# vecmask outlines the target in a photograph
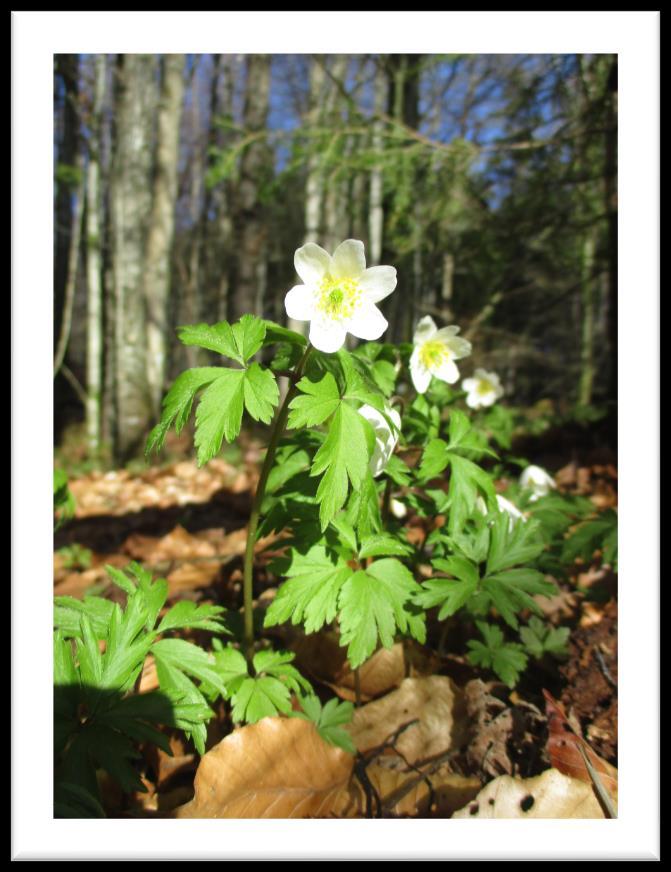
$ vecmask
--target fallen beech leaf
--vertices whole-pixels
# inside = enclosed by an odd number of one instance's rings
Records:
[[[180,818],[308,818],[340,816],[354,801],[348,788],[354,761],[352,756],[322,741],[313,724],[301,719],[267,718],[236,730],[203,756],[195,776],[195,795],[193,800],[175,810],[174,816]]]
[[[310,676],[328,685],[340,698],[350,701],[355,701],[355,686],[354,675],[346,659],[346,650],[339,645],[337,634],[324,632],[300,637],[294,647],[296,654],[296,665],[307,672]],[[389,649],[380,649],[359,668],[361,698],[365,702],[379,696],[400,684],[406,674],[406,669],[403,646],[400,642]]]
[[[592,785],[593,781],[580,751],[582,747],[603,786],[615,802],[617,802],[617,769],[595,753],[585,741],[575,733],[560,703],[554,699],[550,693],[544,689],[543,693],[546,701],[546,712],[548,719],[548,734],[547,749],[552,765],[561,772],[573,778],[579,779]]]
[[[585,819],[604,818],[604,814],[590,785],[561,773],[556,769],[548,769],[540,775],[529,779],[519,779],[506,775],[500,776],[491,782],[465,807],[454,813],[453,818],[476,818],[480,819],[503,818],[552,819]]]
[[[429,759],[461,745],[465,739],[467,730],[467,720],[462,695],[452,680],[443,676],[432,676],[424,678],[406,678],[397,690],[356,710],[352,722],[347,728],[358,750],[364,752],[381,745],[404,724],[417,719],[418,723],[407,728],[397,739],[394,746],[410,764]]]
[[[403,771],[390,768],[381,764],[371,764],[366,769],[366,773],[373,787],[379,796],[385,812],[401,816],[414,816],[447,818],[476,796],[481,787],[480,779],[473,777],[465,777],[454,772],[444,765],[433,772],[428,773],[426,778],[421,778],[417,772],[410,770]],[[365,796],[363,788],[357,783],[360,794],[358,808],[359,814],[363,816],[365,809]],[[432,784],[430,789],[427,780]]]

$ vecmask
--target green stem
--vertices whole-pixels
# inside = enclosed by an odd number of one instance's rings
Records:
[[[301,377],[312,348],[309,344],[292,374],[292,383],[275,419],[251,510],[248,528],[244,561],[243,580],[244,642],[245,655],[249,665],[252,664],[254,641],[253,612],[253,573],[254,551],[261,509],[270,472],[273,466],[278,443],[284,432],[289,412],[289,405],[297,392],[296,384]]]

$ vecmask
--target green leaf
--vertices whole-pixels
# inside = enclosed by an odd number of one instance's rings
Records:
[[[414,601],[424,608],[430,608],[441,605],[437,619],[441,620],[456,613],[459,609],[463,607],[478,589],[479,579],[478,567],[465,558],[457,556],[453,556],[447,559],[437,559],[433,561],[433,566],[438,570],[453,576],[455,580],[435,577],[424,582],[420,592],[415,595]]]
[[[329,555],[323,545],[315,545],[305,554],[292,550],[291,563],[286,573],[289,579],[281,585],[275,598],[266,612],[264,626],[274,626],[290,619],[294,625],[304,622],[306,634],[316,632],[325,624],[334,620],[337,612],[339,591],[353,572],[341,558],[335,558]]]
[[[267,320],[264,321],[266,328],[266,332],[263,344],[265,346],[276,343],[287,343],[301,347],[305,347],[307,343],[306,337],[299,333],[276,324],[276,323]]]
[[[419,475],[422,480],[427,481],[438,476],[447,468],[449,461],[449,454],[447,448],[447,443],[441,439],[437,438],[429,441],[424,451],[419,470]]]
[[[527,627],[521,627],[519,633],[526,650],[537,659],[541,658],[547,653],[557,657],[563,657],[568,654],[567,643],[571,631],[566,627],[555,628],[534,616],[530,619]]]
[[[290,412],[287,423],[288,429],[294,429],[302,427],[312,427],[322,423],[335,412],[341,401],[339,389],[335,379],[331,373],[327,373],[319,382],[313,382],[305,377],[298,382],[297,387],[301,392],[289,404]]]
[[[359,558],[364,559],[370,557],[393,556],[405,557],[411,554],[413,550],[409,544],[387,533],[380,534],[371,534],[363,539],[359,552]]]
[[[352,554],[356,554],[358,545],[355,531],[345,518],[340,516],[331,521],[331,525],[337,532],[341,540]]]
[[[277,405],[279,398],[279,390],[273,373],[269,370],[263,369],[256,363],[252,363],[245,372],[244,379],[244,401],[246,409],[253,419],[265,423],[270,423],[273,417],[274,409]]]
[[[214,381],[220,376],[222,371],[220,367],[207,367],[187,370],[179,375],[163,401],[163,410],[161,420],[151,432],[148,438],[145,453],[150,454],[153,450],[157,452],[161,450],[167,433],[174,420],[175,430],[178,434],[189,419],[194,398],[197,392]]]
[[[364,571],[354,572],[343,586],[339,596],[340,611],[341,645],[348,646],[347,656],[352,668],[356,668],[371,655],[379,643],[388,648],[392,646],[397,628],[402,632],[410,631],[417,636],[422,636],[423,623],[417,621],[409,601],[417,586],[410,572],[394,558],[374,562]]]
[[[285,684],[272,676],[264,676],[257,678],[246,678],[243,682],[233,698],[232,719],[237,723],[242,722],[253,724],[266,717],[271,717],[281,713],[288,714],[291,710],[290,692]]]
[[[217,377],[202,394],[196,414],[196,428],[195,443],[198,450],[198,465],[202,466],[219,452],[223,439],[230,443],[237,437],[240,431],[244,406],[254,419],[269,423],[279,398],[279,391],[273,374],[254,363],[246,370],[219,368]]]
[[[320,736],[328,743],[341,748],[352,755],[356,755],[356,748],[349,734],[342,728],[343,724],[350,723],[353,717],[354,707],[351,702],[341,702],[336,698],[332,698],[322,707],[321,701],[315,696],[300,697],[303,712],[290,712],[292,717],[298,717],[314,723]]]
[[[332,418],[327,437],[314,458],[311,472],[312,476],[324,473],[317,490],[317,498],[320,503],[320,521],[323,531],[344,504],[348,494],[348,482],[355,489],[360,486],[368,470],[370,455],[365,427],[371,427],[351,406],[341,402]]]
[[[209,604],[197,605],[194,601],[182,600],[175,605],[165,614],[158,628],[157,633],[161,634],[171,629],[182,628],[190,628],[206,630],[213,632],[230,634],[223,623],[221,616],[225,611],[223,607]]]
[[[538,527],[536,523],[530,522],[510,524],[507,513],[501,512],[495,518],[491,527],[490,545],[486,571],[488,575],[535,559],[544,550],[545,544],[538,536]]]
[[[477,621],[477,626],[485,640],[485,644],[474,640],[468,642],[468,647],[471,649],[467,656],[469,661],[474,665],[492,669],[504,683],[513,688],[529,662],[520,644],[505,642],[503,632],[496,626]]]
[[[553,582],[547,581],[541,573],[533,569],[525,568],[516,568],[486,576],[481,583],[482,591],[497,609],[505,621],[516,630],[519,625],[515,614],[526,607],[538,614],[542,614],[542,610],[533,598],[534,593],[549,596],[556,592],[556,588]]]
[[[229,444],[237,437],[240,431],[244,404],[244,383],[245,371],[219,368],[218,376],[202,394],[196,413],[196,426],[195,443],[197,450],[198,466],[202,466],[219,453],[224,437]]]
[[[281,651],[275,651],[271,649],[258,652],[254,655],[253,664],[257,676],[269,675],[279,679],[291,690],[297,693],[302,692],[313,692],[310,684],[291,663],[296,656],[293,652]]]
[[[195,345],[218,353],[235,360],[243,366],[261,347],[266,334],[266,322],[252,315],[246,314],[239,321],[231,326],[225,321],[211,326],[204,324],[186,326],[179,328],[179,337],[184,345]]]
[[[232,696],[239,688],[243,680],[248,677],[248,667],[246,659],[240,651],[229,645],[219,650],[215,650],[214,657],[217,672],[223,681],[227,691],[227,697]]]
[[[493,484],[489,475],[472,461],[454,454],[449,454],[450,470],[450,481],[449,490],[450,510],[448,522],[448,528],[451,534],[462,529],[467,518],[471,515],[475,508],[478,492],[482,493],[492,503],[495,499],[495,493]],[[506,523],[509,516],[505,515]]]
[[[68,596],[54,597],[54,627],[59,630],[67,637],[82,637],[82,631],[80,619],[82,614],[87,615],[94,633],[97,639],[106,639],[109,625],[114,607],[114,603],[105,598],[93,596],[86,596],[81,600]]]
[[[207,682],[217,688],[222,695],[226,696],[226,689],[214,662],[204,650],[193,644],[181,639],[162,639],[152,645],[151,650],[158,664],[159,661],[168,665],[177,670]]]
[[[235,360],[244,365],[244,361],[237,346],[231,326],[228,322],[223,321],[212,325],[203,323],[194,325],[186,325],[178,328],[178,335],[181,342],[187,346],[197,346]]]

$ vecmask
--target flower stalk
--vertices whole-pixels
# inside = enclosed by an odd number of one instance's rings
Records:
[[[305,365],[313,347],[308,343],[304,353],[291,375],[291,385],[279,410],[272,428],[266,454],[257,486],[250,514],[244,559],[243,580],[244,649],[246,660],[251,667],[254,650],[253,599],[253,574],[254,552],[261,508],[265,494],[268,478],[273,465],[279,441],[284,432],[289,412],[289,405],[297,393],[296,385],[302,376]]]

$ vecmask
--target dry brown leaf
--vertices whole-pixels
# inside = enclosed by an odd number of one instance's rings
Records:
[[[302,669],[316,679],[328,685],[340,698],[351,701],[355,701],[355,689],[354,674],[346,659],[346,650],[339,645],[337,633],[325,633],[301,636],[293,647],[297,656],[296,662],[299,669]],[[361,697],[364,702],[377,697],[400,684],[406,674],[406,669],[403,646],[400,642],[389,649],[380,649],[359,668]]]
[[[175,811],[177,818],[308,818],[339,816],[354,802],[348,788],[355,758],[341,750],[329,745],[320,737],[314,725],[301,719],[266,718],[257,723],[237,729],[202,757],[195,779],[195,795],[193,800]]]
[[[603,786],[613,800],[617,802],[617,769],[594,752],[590,747],[574,730],[562,706],[548,691],[544,689],[549,733],[547,747],[552,765],[566,775],[592,784],[592,779],[579,748],[582,748],[590,762]]]
[[[587,819],[604,818],[604,814],[590,785],[580,780],[571,778],[554,769],[548,769],[540,775],[529,779],[519,779],[506,775],[500,776],[491,782],[465,807],[454,813],[453,818],[475,818],[482,819],[501,818],[554,819]]]
[[[414,770],[393,769],[379,763],[375,763],[367,766],[366,773],[373,787],[379,796],[385,812],[400,816],[447,818],[476,796],[481,787],[480,779],[473,777],[467,777],[454,773],[446,764],[422,778]],[[363,816],[365,809],[365,794],[357,781],[356,786],[360,793],[357,809],[359,815]]]
[[[395,748],[410,763],[429,759],[461,745],[466,738],[467,724],[462,694],[450,678],[442,676],[433,676],[424,678],[406,678],[398,689],[378,700],[371,702],[355,711],[352,723],[347,728],[358,750],[363,752],[381,745],[404,724],[417,719],[418,723],[411,726],[400,735],[395,743]]]

